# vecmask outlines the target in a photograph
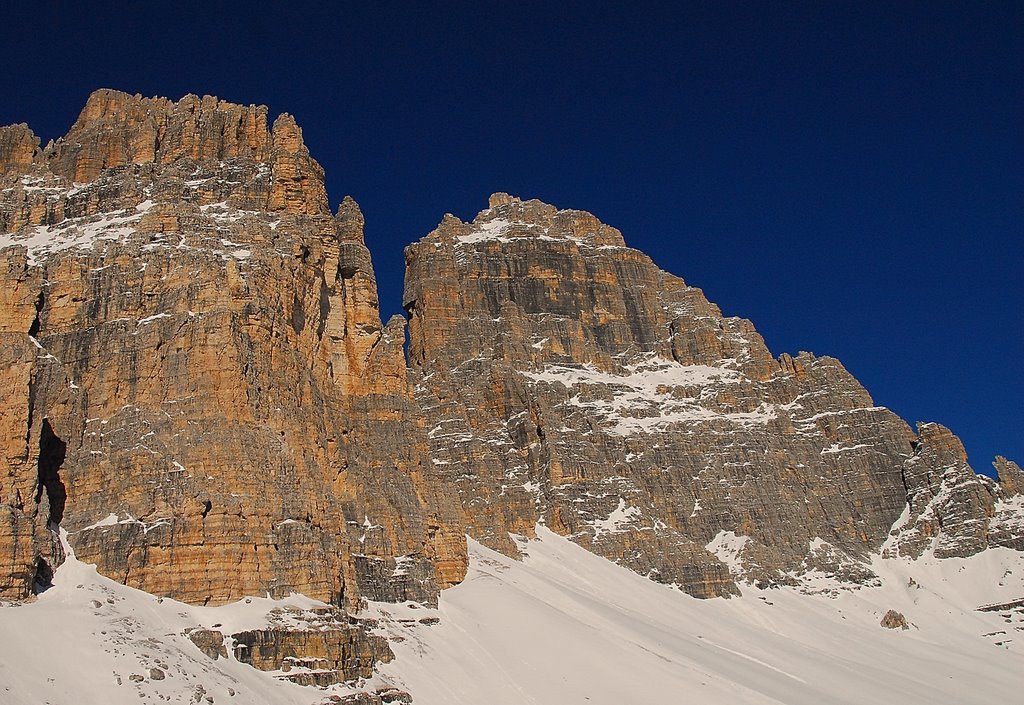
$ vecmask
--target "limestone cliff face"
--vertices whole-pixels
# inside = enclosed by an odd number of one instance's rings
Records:
[[[144,98],[110,90],[95,91],[67,135],[39,150],[39,141],[24,124],[0,128],[0,173],[22,177],[11,181],[0,208],[0,232],[14,232],[26,225],[52,225],[138,205],[149,197],[160,204],[181,201],[200,206],[219,202],[234,209],[309,215],[330,215],[320,166],[310,156],[294,118],[283,113],[269,130],[266,106],[240,106],[210,97],[186,96],[176,103],[163,98]],[[76,188],[74,184],[97,184],[94,188]]]
[[[39,140],[26,124],[15,125],[0,127],[0,169],[4,172],[21,172],[28,169],[33,162],[38,152]]]
[[[62,526],[78,556],[126,584],[191,602],[220,603],[251,595],[301,593],[352,609],[363,598],[434,603],[439,591],[465,575],[467,533],[510,555],[539,522],[634,570],[702,597],[734,594],[737,580],[797,583],[811,570],[857,584],[874,578],[862,559],[878,549],[901,555],[963,556],[994,546],[1024,549],[1024,476],[1013,462],[997,458],[1000,484],[975,476],[955,435],[933,423],[914,430],[874,401],[837,360],[807,355],[772,357],[750,321],[724,316],[701,292],[625,245],[622,234],[589,214],[498,194],[471,224],[448,215],[435,231],[406,250],[409,366],[404,351],[406,320],[380,321],[376,282],[358,205],[348,197],[331,213],[320,170],[290,115],[270,122],[266,108],[191,96],[176,101],[96,91],[67,135],[45,147],[25,124],[0,128],[0,533],[0,599],[22,599],[41,587],[63,556],[50,528]],[[337,640],[366,667],[344,631]]]
[[[254,594],[301,593],[351,607],[361,598],[435,600],[439,589],[462,579],[466,549],[457,507],[429,459],[425,426],[405,371],[402,321],[381,326],[376,287],[357,204],[347,198],[334,217],[327,208],[320,167],[309,156],[293,118],[282,116],[268,129],[266,109],[189,96],[176,103],[99,90],[66,136],[41,150],[27,128],[16,126],[0,133],[0,265],[6,280],[0,296],[0,335],[4,335],[3,438],[6,467],[2,483],[4,564],[0,566],[0,598],[25,597],[37,559],[56,561],[45,526],[52,510],[35,500],[46,468],[67,498],[62,522],[79,557],[126,584],[192,602],[223,602]],[[39,458],[56,445],[62,448],[60,462]],[[53,438],[41,441],[44,423]]]
[[[58,522],[63,512],[64,500],[63,488],[57,481],[55,470],[65,450],[54,436],[50,423],[38,412],[38,405],[45,405],[72,418],[80,411],[81,396],[68,386],[62,365],[38,347],[27,334],[0,333],[0,464],[0,599],[20,599],[47,585],[53,569],[63,560],[62,549],[46,526],[52,517]]]
[[[734,576],[763,583],[798,581],[803,572],[816,568],[856,582],[873,577],[857,560],[880,547],[909,501],[914,513],[923,499],[915,469],[940,469],[947,460],[923,450],[940,445],[924,427],[919,439],[903,421],[875,403],[837,360],[805,354],[773,358],[749,321],[726,317],[698,290],[656,267],[646,255],[625,246],[621,234],[589,214],[498,194],[471,224],[447,215],[435,231],[407,249],[406,307],[410,315],[410,358],[419,375],[418,396],[433,424],[430,433],[434,463],[458,488],[469,532],[499,550],[515,551],[509,534],[530,535],[538,520],[586,547],[658,580],[678,584],[696,596],[732,593]],[[974,552],[986,546],[986,534],[966,529],[992,512],[985,482],[965,479],[965,497],[956,501],[961,552]]]

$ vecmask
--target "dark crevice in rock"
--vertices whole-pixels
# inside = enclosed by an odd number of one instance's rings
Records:
[[[319,321],[317,329],[317,338],[322,339],[325,331],[327,322],[330,312],[330,292],[325,281],[321,278],[320,283],[319,306]]]
[[[52,527],[58,526],[63,518],[66,500],[66,488],[60,477],[59,472],[66,458],[67,446],[65,442],[55,434],[49,420],[44,418],[39,444],[38,477],[36,500],[37,505],[41,502],[43,492],[46,491],[49,507],[49,522]]]
[[[301,334],[305,327],[306,319],[303,303],[296,292],[293,296],[291,323],[293,329],[297,334]]]
[[[33,337],[37,337],[39,334],[41,325],[40,320],[41,313],[45,304],[45,293],[40,291],[35,304],[36,314],[29,329],[28,334]]]
[[[403,327],[403,343],[402,347],[404,364],[407,371],[413,369],[410,360],[410,348],[409,317],[406,317],[405,324]]]
[[[53,586],[53,571],[48,562],[43,557],[38,557],[36,561],[35,571],[33,576],[32,585],[33,594],[40,594]]]

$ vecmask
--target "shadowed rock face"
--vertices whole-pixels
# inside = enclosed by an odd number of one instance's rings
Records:
[[[25,596],[26,573],[41,554],[55,558],[44,527],[52,509],[43,421],[65,446],[59,477],[68,492],[63,522],[79,557],[126,584],[192,602],[225,602],[247,595],[302,593],[340,605],[393,594],[432,603],[440,588],[462,579],[466,547],[457,508],[429,460],[423,420],[406,378],[403,322],[381,325],[376,285],[357,204],[347,198],[334,217],[327,208],[320,167],[310,158],[294,120],[283,115],[268,130],[266,109],[189,96],[176,103],[98,90],[66,137],[42,149],[23,125],[0,131],[0,267],[6,279],[0,297],[3,372],[2,429],[7,472],[2,474],[3,542],[0,598]],[[409,565],[417,580],[375,569],[363,578],[361,565]]]
[[[410,371],[404,355],[405,320],[380,321],[375,279],[358,205],[348,198],[331,214],[321,172],[290,115],[269,122],[266,108],[191,96],[176,101],[97,90],[67,135],[43,147],[25,124],[0,128],[0,557],[0,599],[24,599],[41,567],[63,560],[47,521],[62,523],[79,557],[126,584],[191,602],[220,603],[251,595],[301,593],[353,609],[361,598],[436,603],[438,591],[461,580],[466,568],[465,533],[511,555],[539,521],[603,556],[701,597],[733,594],[736,579],[792,583],[814,568],[851,583],[874,578],[859,559],[880,548],[910,554],[966,555],[992,545],[1022,548],[1021,469],[1003,458],[996,461],[1003,487],[974,476],[954,435],[932,424],[914,431],[872,399],[836,360],[809,355],[773,357],[749,321],[724,316],[699,290],[660,269],[592,215],[498,194],[472,224],[447,216],[434,232],[406,250]]]
[[[761,582],[793,581],[813,567],[855,583],[874,577],[857,560],[880,547],[910,499],[915,512],[919,501],[917,468],[933,470],[947,462],[940,454],[922,452],[938,443],[923,426],[920,440],[900,418],[873,403],[864,388],[835,360],[803,353],[774,359],[748,320],[726,317],[696,289],[656,267],[646,255],[625,246],[621,234],[589,214],[498,194],[471,224],[447,215],[435,231],[407,249],[406,307],[410,315],[410,359],[419,374],[418,397],[433,425],[429,433],[435,465],[457,486],[469,532],[495,549],[515,551],[508,533],[530,535],[537,520],[602,555],[699,596],[727,594],[735,590],[725,559],[736,576]],[[966,469],[964,497],[952,502],[964,518],[949,528],[959,555],[985,548],[991,487]]]

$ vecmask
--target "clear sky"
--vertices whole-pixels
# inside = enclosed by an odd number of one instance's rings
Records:
[[[0,123],[28,122],[44,140],[64,134],[93,88],[108,87],[148,95],[209,94],[296,115],[312,152],[325,168],[332,202],[351,193],[363,207],[385,315],[401,311],[402,247],[430,231],[446,211],[470,220],[496,190],[594,212],[665,268],[704,290],[728,314],[752,319],[774,353],[804,350],[836,356],[864,383],[877,401],[909,420],[938,420],[962,436],[975,469],[984,472],[996,452],[1024,463],[1024,2],[1006,2],[633,2],[317,3],[160,3],[155,9],[129,10],[149,3],[17,2],[5,4],[0,60],[4,73]]]

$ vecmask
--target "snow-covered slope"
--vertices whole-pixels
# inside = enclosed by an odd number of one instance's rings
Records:
[[[621,705],[625,703],[858,703],[1006,703],[1019,701],[1024,666],[1024,610],[977,611],[977,607],[1024,598],[1024,560],[1019,552],[993,548],[969,559],[876,560],[874,566],[885,587],[807,594],[786,588],[763,591],[745,588],[743,598],[698,600],[615,565],[538,526],[538,540],[522,543],[528,557],[518,562],[471,542],[471,570],[464,583],[443,593],[439,610],[374,602],[365,611],[380,620],[380,632],[390,636],[397,659],[380,667],[370,690],[389,683],[411,692],[417,705],[565,703]],[[32,604],[0,608],[0,704],[11,705],[165,702],[316,703],[352,691],[339,685],[330,693],[286,683],[232,660],[206,658],[182,633],[189,627],[222,625],[225,631],[257,626],[275,602],[258,598],[219,608],[199,608],[156,598],[110,581],[72,557],[56,572],[55,585]],[[911,626],[907,631],[883,629],[878,623],[889,608],[903,613]],[[294,596],[297,607],[313,603]]]
[[[320,604],[297,595],[280,602],[257,597],[216,608],[202,608],[152,596],[98,575],[94,566],[77,561],[65,542],[68,558],[55,573],[54,586],[39,596],[35,603],[0,607],[0,705],[118,705],[124,703],[266,703],[276,705],[305,705],[323,702],[325,693],[278,680],[237,661],[207,658],[183,633],[190,627],[222,625],[226,632],[262,626],[271,608],[287,604],[303,608]]]
[[[966,560],[877,561],[874,567],[887,586],[840,593],[838,597],[803,594],[790,589],[745,590],[742,599],[697,600],[617,566],[540,527],[537,540],[525,545],[529,555],[521,564],[472,542],[470,573],[464,583],[443,593],[437,625],[428,629],[392,622],[388,629],[406,639],[392,645],[398,659],[382,668],[422,705],[461,704],[583,703],[617,705],[624,703],[778,703],[818,705],[825,703],[1008,703],[1020,698],[1024,668],[1024,631],[1012,642],[1015,626],[1024,626],[1020,613],[1008,612],[1015,624],[1007,624],[1001,612],[977,612],[976,606],[1024,597],[1024,562],[1020,553],[1000,548]],[[907,631],[884,630],[878,623],[889,608],[902,612],[913,626]]]

